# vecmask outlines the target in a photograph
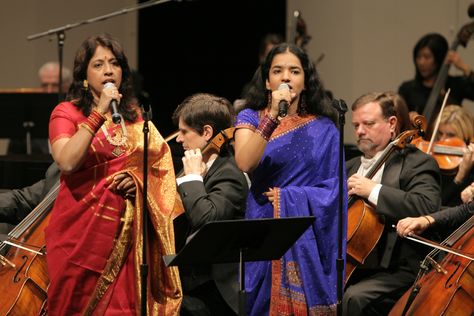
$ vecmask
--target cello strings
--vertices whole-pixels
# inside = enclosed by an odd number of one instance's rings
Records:
[[[27,215],[25,219],[18,224],[8,235],[14,239],[16,239],[34,222],[41,216],[42,216],[47,209],[50,204],[55,200],[57,193],[59,189],[59,181],[57,181],[53,187],[43,200],[40,203],[31,213]]]

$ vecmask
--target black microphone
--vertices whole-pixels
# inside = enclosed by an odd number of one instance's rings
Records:
[[[110,103],[110,105],[112,108],[112,120],[115,124],[119,124],[121,121],[121,115],[118,113],[117,108],[117,100],[113,99],[112,99]],[[115,87],[115,84],[111,82],[107,82],[104,84],[104,88]]]
[[[468,15],[470,18],[474,18],[474,3],[473,3],[469,5],[468,10]]]
[[[285,117],[287,114],[288,109],[289,105],[287,101],[285,100],[280,100],[278,107],[278,116],[283,117]],[[288,84],[284,83],[283,83],[279,85],[278,90],[288,89],[288,90],[290,89]]]

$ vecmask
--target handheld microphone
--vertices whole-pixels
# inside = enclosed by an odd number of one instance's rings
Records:
[[[112,120],[115,124],[119,124],[120,123],[122,118],[120,114],[118,113],[117,108],[117,100],[113,99],[112,99],[110,103],[110,105],[112,108]],[[107,82],[104,84],[104,88],[115,87],[114,83],[111,82]]]
[[[279,116],[281,117],[285,117],[287,114],[289,105],[287,101],[285,100],[280,100],[278,107],[279,108],[278,113]],[[290,89],[288,84],[284,83],[283,83],[279,85],[278,90],[288,89],[288,90]]]

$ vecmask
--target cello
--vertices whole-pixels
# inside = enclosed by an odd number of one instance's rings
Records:
[[[7,252],[4,256],[0,255],[0,291],[2,294],[0,297],[0,315],[38,315],[43,313],[47,297],[47,288],[49,284],[49,280],[45,255],[46,255],[44,230],[49,221],[50,212],[59,190],[59,180],[39,205],[8,234],[8,238],[0,244],[0,253]]]
[[[458,316],[474,314],[474,265],[472,265],[472,258],[474,254],[474,239],[472,238],[474,231],[474,216],[472,216],[467,221],[442,242],[442,245],[451,247],[453,249],[459,250],[471,256],[467,256],[450,252],[438,263],[433,258],[438,250],[434,250],[427,255],[419,267],[421,267],[413,286],[399,299],[390,312],[389,316],[408,315],[454,315]],[[435,269],[429,270],[430,265]]]
[[[348,216],[346,262],[346,284],[357,267],[365,262],[366,259],[375,247],[382,235],[385,226],[382,218],[375,213],[372,206],[365,201],[356,196],[352,195],[348,201]],[[409,130],[402,133],[384,149],[381,156],[374,165],[370,168],[365,177],[371,180],[396,149],[401,149],[405,148],[406,144],[410,143],[414,137],[418,137],[421,130]]]

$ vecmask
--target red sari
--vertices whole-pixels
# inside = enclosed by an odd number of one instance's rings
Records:
[[[75,315],[82,314],[105,315],[131,315],[140,313],[140,265],[142,261],[143,155],[143,123],[139,121],[125,125],[128,135],[126,145],[116,146],[109,143],[101,128],[96,134],[80,169],[69,175],[62,174],[60,190],[52,211],[49,225],[46,229],[46,239],[48,270],[50,281],[48,292],[48,315]],[[182,296],[178,269],[164,267],[162,256],[174,253],[173,208],[176,194],[175,177],[169,148],[154,126],[150,123],[148,170],[148,213],[151,224],[148,230],[148,248],[149,280],[147,301],[149,315],[178,315]],[[51,115],[49,131],[51,143],[61,138],[72,137],[86,117],[71,102],[63,102],[56,107]],[[137,188],[136,197],[131,202],[108,189],[114,175],[127,172],[134,180]],[[110,118],[104,124],[107,128],[107,134],[112,135],[121,129],[119,125],[112,124]]]

